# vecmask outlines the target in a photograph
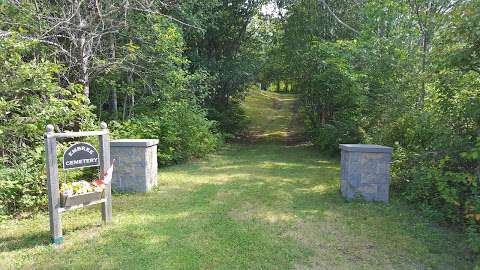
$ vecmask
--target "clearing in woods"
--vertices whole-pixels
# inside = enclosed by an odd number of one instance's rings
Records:
[[[48,216],[44,213],[28,219],[3,222],[0,226],[0,269],[270,269],[473,269],[473,262],[468,262],[464,240],[460,234],[431,224],[417,212],[394,198],[389,204],[356,201],[346,202],[339,193],[339,166],[337,160],[324,157],[311,146],[301,140],[301,128],[296,110],[295,96],[256,91],[252,91],[244,105],[251,122],[248,142],[225,145],[220,151],[206,159],[159,169],[159,188],[147,194],[115,195],[113,199],[113,224],[99,227],[99,211],[91,208],[65,213],[64,218],[65,243],[61,249],[49,245]]]

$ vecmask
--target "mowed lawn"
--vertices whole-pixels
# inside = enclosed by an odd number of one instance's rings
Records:
[[[113,223],[102,227],[100,213],[96,207],[70,212],[63,216],[65,244],[57,249],[49,244],[48,217],[45,212],[29,219],[6,221],[0,225],[0,269],[242,269],[473,269],[474,263],[468,260],[464,240],[459,233],[436,226],[395,198],[388,204],[356,201],[347,203],[339,194],[339,166],[337,160],[324,157],[308,144],[286,144],[273,141],[250,144],[229,144],[207,158],[159,170],[159,187],[149,194],[115,195],[113,199]],[[276,104],[271,113],[279,113],[283,105]]]

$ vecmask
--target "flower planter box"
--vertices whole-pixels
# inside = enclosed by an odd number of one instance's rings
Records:
[[[61,207],[66,208],[67,208],[79,205],[85,205],[95,201],[101,200],[103,197],[104,192],[103,191],[101,192],[92,192],[81,194],[69,196],[64,196],[61,192],[60,197],[60,203]]]

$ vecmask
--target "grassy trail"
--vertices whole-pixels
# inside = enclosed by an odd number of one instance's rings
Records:
[[[292,143],[301,142],[303,137],[303,126],[299,117],[295,94],[283,94],[281,95],[271,92],[251,90],[251,94],[247,96],[243,105],[250,123],[247,133],[247,140],[251,142],[281,142]]]
[[[96,208],[91,208],[67,213],[64,217],[65,241],[63,248],[56,249],[48,243],[48,218],[44,213],[31,219],[4,222],[0,226],[0,269],[252,269],[472,269],[473,263],[466,260],[463,241],[459,234],[434,227],[415,212],[394,199],[390,204],[344,201],[338,192],[339,170],[338,162],[324,157],[307,144],[286,143],[283,139],[295,132],[291,119],[294,97],[267,93],[253,92],[244,105],[252,121],[251,134],[264,139],[251,143],[226,145],[220,151],[206,159],[160,169],[159,174],[159,187],[149,194],[115,195],[113,203],[114,222],[108,226],[100,226],[100,215]]]

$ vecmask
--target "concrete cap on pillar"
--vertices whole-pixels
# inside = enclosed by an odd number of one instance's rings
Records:
[[[356,152],[377,153],[392,153],[393,149],[392,147],[383,146],[379,145],[367,144],[340,144],[340,149],[345,151]]]
[[[158,145],[159,141],[158,139],[117,139],[119,140],[114,140],[110,141],[111,148],[112,147],[148,147],[156,145]]]

